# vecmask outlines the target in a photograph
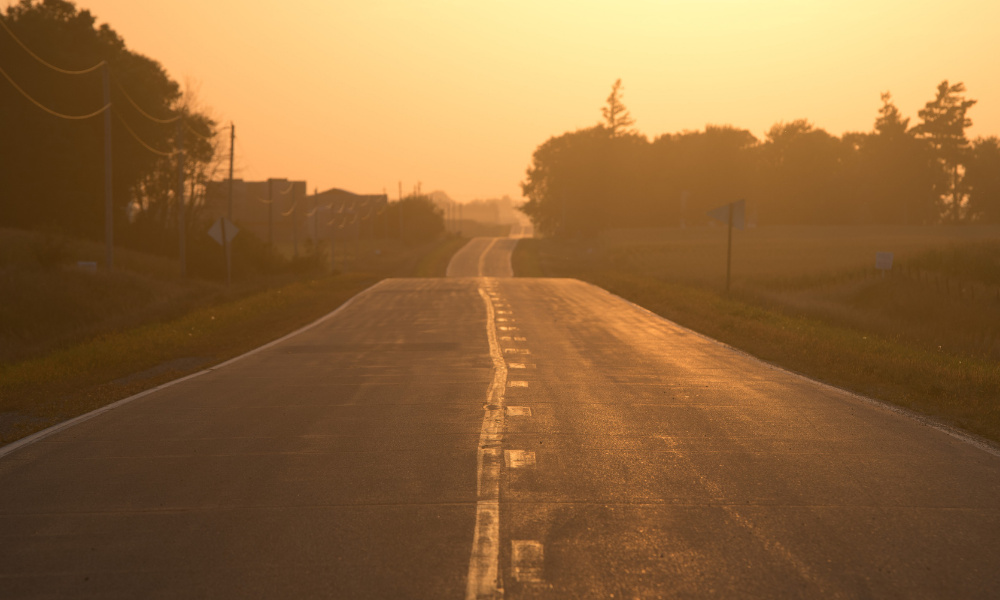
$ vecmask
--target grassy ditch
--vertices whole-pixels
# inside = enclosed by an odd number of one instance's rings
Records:
[[[923,272],[912,265],[928,266],[942,250],[917,247],[903,262],[912,266],[906,277],[901,270],[887,280],[865,271],[866,265],[837,265],[836,269],[797,273],[794,278],[780,277],[762,267],[755,277],[743,277],[728,295],[717,286],[695,278],[671,277],[656,256],[665,253],[661,247],[642,252],[631,246],[629,256],[623,260],[620,246],[604,244],[559,243],[548,240],[523,240],[514,252],[515,275],[575,277],[600,286],[669,319],[770,362],[832,384],[918,411],[995,441],[1000,441],[1000,339],[1000,307],[987,275],[981,276],[979,295],[968,293],[976,281],[968,269],[963,274],[965,288],[934,287],[933,281],[956,277],[952,273]],[[972,243],[947,251],[981,256],[985,251],[981,243]]]
[[[447,238],[428,244],[364,253],[352,267],[369,269],[333,275],[317,272],[245,283],[230,291],[209,282],[173,280],[169,276],[142,269],[145,260],[156,267],[162,260],[152,257],[132,256],[131,269],[110,274],[81,272],[72,267],[49,268],[9,259],[1,265],[0,274],[20,282],[35,280],[34,284],[21,289],[19,302],[6,304],[0,319],[3,346],[14,359],[0,360],[0,446],[57,423],[248,351],[318,318],[377,281],[389,276],[435,276],[443,274],[452,255],[467,239]],[[109,305],[105,300],[116,293],[126,299]]]
[[[449,237],[424,254],[417,263],[414,269],[413,277],[443,277],[446,275],[447,267],[452,256],[470,240],[468,238],[460,237]]]

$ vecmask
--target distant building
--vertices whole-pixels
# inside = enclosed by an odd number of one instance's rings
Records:
[[[232,220],[244,231],[251,232],[265,242],[272,241],[281,250],[290,254],[297,254],[306,240],[328,239],[331,234],[337,235],[337,230],[350,237],[377,231],[372,224],[375,216],[380,215],[387,205],[387,195],[361,195],[335,188],[308,196],[306,181],[290,181],[286,179],[271,179],[264,181],[247,181],[235,178],[232,183]],[[229,179],[207,183],[204,213],[211,221],[228,214],[229,207]]]
[[[266,181],[248,181],[233,179],[232,220],[244,231],[251,232],[265,242],[272,238],[276,245],[283,245],[292,241],[303,222],[302,209],[306,204],[307,187],[305,181],[289,181],[285,179],[270,179]],[[206,189],[205,214],[211,221],[228,214],[229,180],[208,182]]]
[[[386,194],[361,195],[337,188],[333,188],[322,192],[317,192],[307,198],[309,235],[313,239],[328,239],[332,236],[341,239],[355,239],[361,236],[370,237],[385,237],[387,233],[387,225],[384,218],[380,218],[388,204],[388,198]]]

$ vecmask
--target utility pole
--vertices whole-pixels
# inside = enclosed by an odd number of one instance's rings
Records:
[[[269,210],[268,219],[268,240],[269,250],[272,254],[274,253],[273,238],[273,179],[268,179],[268,206]]]
[[[330,209],[331,219],[328,225],[330,229],[331,259],[331,273],[336,272],[335,255],[336,226],[335,223],[336,217],[331,204]]]
[[[294,180],[292,183],[292,206],[291,211],[293,235],[293,258],[298,259],[297,231],[296,213],[297,209],[296,198],[296,188]]]
[[[112,165],[112,136],[111,115],[110,74],[108,65],[106,61],[102,69],[103,79],[103,94],[105,107],[104,116],[104,137],[105,187],[105,232],[106,254],[106,267],[109,271],[113,270],[114,257],[113,226],[113,188]]]
[[[234,157],[235,135],[235,125],[231,122],[231,144],[229,166],[229,177],[228,198],[227,219],[231,222],[232,216],[234,177]],[[223,246],[225,251],[226,269],[226,278],[227,286],[231,285],[231,250],[229,240],[226,231],[226,220],[224,219],[221,224],[221,230],[223,241]]]
[[[403,242],[403,215],[402,192],[401,180],[399,183],[399,215],[400,237],[400,241]]]
[[[731,265],[732,243],[733,216],[734,210],[734,203],[730,203],[728,211],[728,231],[727,254],[726,290],[727,294],[730,290],[730,277]]]
[[[184,170],[185,164],[183,131],[184,127],[184,121],[182,119],[177,121],[176,145],[178,178],[177,197],[179,248],[179,269],[181,278],[186,277],[186,237],[185,214],[184,181]]]
[[[317,254],[319,253],[318,222],[319,215],[318,210],[318,188],[314,188],[314,198],[313,221],[313,235],[314,243]]]

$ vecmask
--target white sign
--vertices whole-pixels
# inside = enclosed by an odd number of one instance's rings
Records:
[[[224,217],[220,217],[211,227],[208,231],[208,233],[219,245],[223,245],[222,228],[223,221],[225,224],[226,243],[231,243],[233,239],[237,234],[239,230],[233,223]]]
[[[876,269],[885,270],[891,270],[893,262],[893,252],[876,252]]]

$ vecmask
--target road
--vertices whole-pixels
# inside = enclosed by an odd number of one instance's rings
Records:
[[[121,406],[0,456],[0,598],[213,598],[996,598],[1000,589],[1000,459],[995,452],[860,398],[764,364],[575,279],[456,278],[384,280],[312,328],[243,358]],[[505,261],[456,255],[455,272]],[[500,241],[469,246],[496,253]]]
[[[496,238],[478,237],[471,240],[452,257],[446,272],[447,277],[513,277],[513,272],[511,262],[511,254],[518,240],[510,238]]]

